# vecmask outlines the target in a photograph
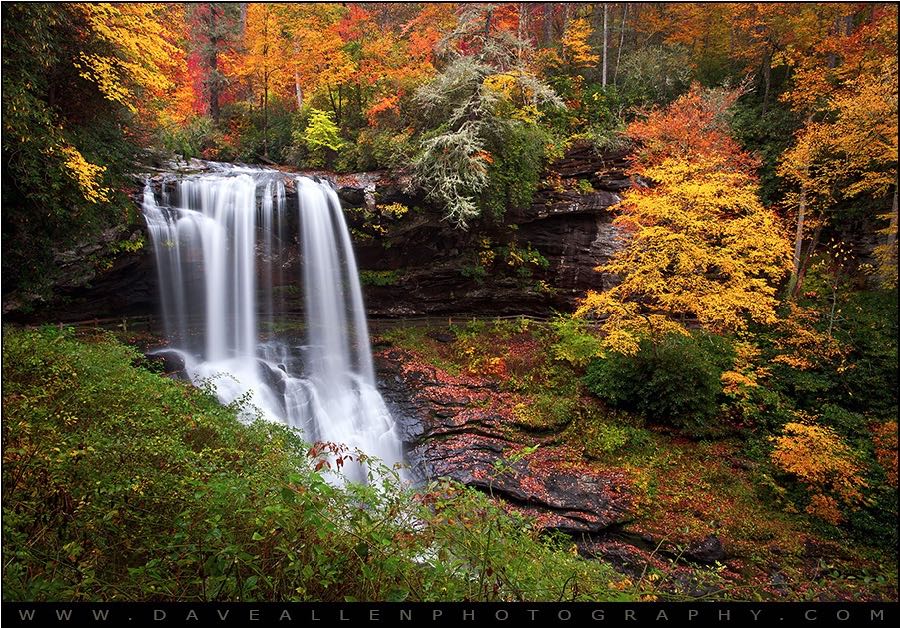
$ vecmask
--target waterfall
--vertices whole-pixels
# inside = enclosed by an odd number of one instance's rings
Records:
[[[184,359],[186,373],[195,385],[210,385],[223,404],[242,399],[249,411],[303,430],[307,440],[341,443],[391,465],[403,459],[393,419],[376,387],[364,306],[351,239],[336,192],[330,184],[299,176],[293,180],[297,192],[302,260],[302,284],[305,313],[305,336],[299,341],[273,333],[280,314],[284,314],[285,262],[288,250],[285,181],[282,172],[234,167],[165,182],[158,196],[149,182],[144,189],[143,208],[157,265],[162,316],[170,347]],[[353,466],[349,473],[359,479],[363,469]]]

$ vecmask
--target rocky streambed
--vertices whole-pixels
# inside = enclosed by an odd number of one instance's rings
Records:
[[[582,556],[604,560],[630,576],[641,578],[652,569],[667,574],[661,590],[696,597],[710,594],[722,587],[712,568],[718,564],[721,568],[728,557],[719,537],[710,534],[682,544],[646,532],[635,524],[638,494],[630,469],[598,465],[585,460],[579,451],[560,441],[554,432],[534,432],[510,422],[509,409],[524,400],[518,394],[501,391],[491,379],[465,374],[454,376],[416,359],[414,354],[402,348],[383,347],[375,356],[382,392],[397,421],[414,475],[421,480],[448,478],[490,494],[508,510],[528,516],[540,530],[561,532],[571,536]]]

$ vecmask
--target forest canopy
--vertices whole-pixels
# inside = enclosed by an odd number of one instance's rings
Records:
[[[60,327],[4,333],[4,413],[4,444],[4,486],[25,487],[3,513],[26,560],[3,577],[18,597],[109,595],[120,579],[133,578],[121,600],[147,594],[207,599],[207,543],[225,545],[216,570],[223,598],[523,599],[529,590],[549,599],[653,598],[670,574],[645,569],[636,582],[581,560],[594,550],[543,538],[543,528],[503,514],[493,499],[446,484],[424,502],[362,485],[334,491],[321,477],[317,451],[288,428],[240,423],[236,409],[151,372],[169,367],[106,336],[64,329],[57,314],[107,278],[147,311],[157,304],[143,199],[168,223],[178,212],[162,182],[229,167],[192,160],[232,162],[266,180],[243,196],[253,232],[272,234],[273,206],[301,208],[298,172],[327,188],[330,209],[348,225],[340,251],[362,250],[356,287],[353,306],[364,324],[375,294],[388,303],[386,316],[449,315],[432,328],[400,325],[375,335],[392,382],[440,391],[438,435],[520,438],[491,463],[494,480],[519,467],[602,470],[627,484],[635,521],[661,523],[685,547],[665,546],[674,567],[699,535],[721,535],[739,557],[729,577],[762,598],[807,599],[839,591],[849,600],[896,594],[896,578],[883,558],[897,543],[897,341],[898,107],[897,5],[888,3],[365,3],[6,3],[2,7],[2,262],[4,311],[27,323],[51,320]],[[192,522],[182,538],[169,534],[170,512],[146,507],[127,538],[139,556],[147,539],[165,539],[148,553],[172,571],[115,559],[125,514],[142,486],[106,450],[131,458],[153,444],[120,441],[121,425],[147,428],[170,452],[133,460],[159,483],[148,494]],[[279,213],[277,245],[249,246],[242,294],[278,296],[292,317],[307,306],[299,286],[303,235],[284,236]],[[76,503],[59,487],[71,483],[90,497],[101,483],[120,499],[112,511],[97,501],[70,527]],[[268,309],[265,333],[248,333],[248,348],[267,334],[308,333]],[[151,243],[206,271],[195,250],[185,251],[177,235]],[[420,560],[429,542],[458,557],[429,571]],[[210,503],[202,493],[211,468],[222,490]],[[714,580],[725,572],[716,552],[704,573]],[[226,534],[206,536],[214,509]],[[33,540],[31,531],[57,525],[63,532]],[[253,301],[228,286],[255,322]],[[407,537],[403,517],[429,524]],[[338,196],[339,179],[354,181],[351,195]],[[477,583],[466,570],[480,559],[484,568]],[[341,581],[334,564],[364,576]],[[139,338],[122,318],[120,340]],[[322,512],[350,526],[325,526]],[[84,476],[82,456],[98,458]],[[234,511],[232,494],[251,506]]]

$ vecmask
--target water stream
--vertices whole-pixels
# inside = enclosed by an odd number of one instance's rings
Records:
[[[297,207],[288,206],[283,172],[224,166],[213,173],[169,180],[157,192],[149,182],[144,191],[143,212],[149,229],[158,272],[162,315],[171,350],[178,351],[185,363],[185,371],[193,383],[211,385],[222,404],[241,399],[252,413],[302,429],[307,440],[341,443],[375,457],[390,465],[402,461],[402,451],[394,422],[376,386],[363,300],[351,241],[336,192],[330,184],[301,176],[286,183],[296,186]],[[304,338],[293,340],[270,333],[284,306],[282,294],[289,283],[300,286],[304,294],[305,328]],[[301,277],[286,277],[285,260],[293,238],[299,240],[302,265]],[[299,212],[300,234],[288,233],[290,211]],[[362,470],[356,467],[348,473],[360,475]]]

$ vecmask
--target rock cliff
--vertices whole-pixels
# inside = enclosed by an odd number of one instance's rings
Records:
[[[441,220],[441,212],[410,191],[405,177],[382,172],[337,175],[319,172],[303,173],[333,180],[350,224],[370,317],[403,317],[468,313],[491,315],[518,313],[545,314],[551,309],[568,310],[587,289],[604,289],[611,279],[593,270],[615,251],[618,236],[608,209],[620,201],[619,193],[630,185],[623,153],[599,155],[588,146],[576,146],[549,168],[543,183],[528,208],[510,208],[502,218],[475,225],[465,232]],[[142,223],[103,232],[101,238],[55,254],[64,279],[56,284],[50,297],[14,293],[4,296],[4,316],[21,321],[76,321],[154,314],[156,306],[156,278],[149,238]],[[300,257],[295,237],[284,266],[286,305],[291,312],[303,308],[292,286]],[[179,168],[184,173],[215,166],[194,161]],[[295,207],[288,185],[288,207]],[[140,202],[140,190],[135,190],[135,202]],[[165,176],[159,175],[153,178],[159,184]],[[137,246],[121,247],[125,240]]]

